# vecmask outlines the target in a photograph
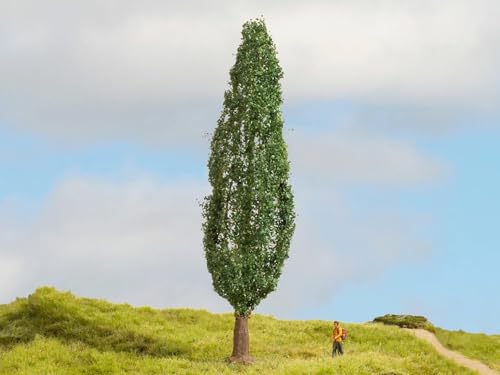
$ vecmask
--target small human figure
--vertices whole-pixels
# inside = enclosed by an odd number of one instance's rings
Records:
[[[342,340],[343,342],[342,335],[342,329],[338,321],[334,321],[334,323],[332,335],[333,346],[332,351],[332,357],[334,357],[337,355],[343,355]]]

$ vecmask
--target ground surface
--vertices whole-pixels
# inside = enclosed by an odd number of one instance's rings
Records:
[[[135,374],[267,374],[404,375],[437,375],[478,374],[437,353],[430,344],[399,328],[377,324],[344,324],[350,334],[344,345],[345,357],[331,359],[331,323],[323,321],[284,321],[256,314],[250,318],[250,351],[256,361],[254,366],[231,365],[226,361],[232,350],[232,331],[235,317],[231,314],[212,314],[205,311],[186,309],[155,310],[147,307],[137,308],[124,304],[118,305],[99,300],[81,298],[49,288],[41,288],[27,298],[19,299],[8,305],[0,305],[0,374],[18,375]]]
[[[470,358],[478,360],[484,363],[493,369],[500,373],[500,335],[488,335],[480,333],[468,333],[460,330],[458,331],[450,331],[437,328],[435,331],[436,336],[441,343],[447,348],[454,351],[459,352]]]
[[[478,360],[474,360],[467,357],[460,353],[450,350],[446,348],[442,345],[434,334],[426,330],[420,329],[407,329],[414,333],[417,337],[424,340],[428,342],[437,350],[439,354],[454,361],[459,364],[472,370],[478,372],[482,375],[498,375],[498,373],[487,366],[483,363]]]

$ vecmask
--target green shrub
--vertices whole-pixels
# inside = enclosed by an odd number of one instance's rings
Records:
[[[388,325],[394,325],[403,328],[417,329],[418,328],[427,330],[435,333],[435,328],[429,320],[423,316],[405,315],[386,314],[386,315],[380,317],[376,317],[373,321],[377,323],[382,323]]]

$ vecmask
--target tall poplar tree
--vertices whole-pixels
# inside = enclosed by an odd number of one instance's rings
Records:
[[[289,165],[287,148],[282,135],[283,121],[280,107],[282,103],[280,79],[284,76],[278,60],[275,46],[262,18],[244,23],[242,33],[242,41],[238,49],[235,63],[230,72],[230,86],[224,96],[223,109],[211,142],[211,153],[208,164],[210,183],[213,191],[203,201],[203,213],[204,247],[208,270],[211,274],[215,291],[233,306],[235,313],[235,322],[231,362],[252,362],[249,351],[248,318],[256,306],[271,292],[275,290],[288,252],[295,225],[295,216],[292,190],[289,181]]]

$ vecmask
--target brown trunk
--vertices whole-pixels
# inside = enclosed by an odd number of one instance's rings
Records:
[[[249,343],[248,320],[248,316],[243,316],[235,315],[235,322],[233,338],[233,352],[229,360],[233,362],[248,364],[255,362],[249,355]]]

